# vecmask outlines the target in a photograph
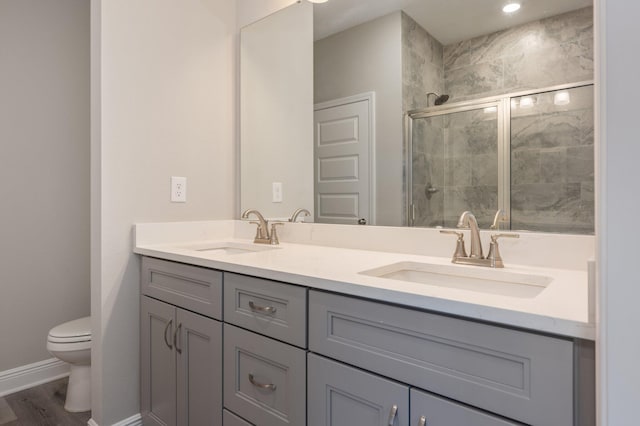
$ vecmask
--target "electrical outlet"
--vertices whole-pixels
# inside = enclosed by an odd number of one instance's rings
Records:
[[[283,190],[282,183],[280,182],[273,182],[272,185],[272,202],[277,203],[281,203],[283,200]]]
[[[171,202],[182,203],[186,203],[186,177],[179,177],[171,176]]]

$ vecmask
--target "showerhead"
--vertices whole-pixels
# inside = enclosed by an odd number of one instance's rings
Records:
[[[427,105],[430,94],[436,96],[434,103],[435,106],[439,106],[443,104],[448,101],[449,97],[450,96],[445,94],[441,95],[436,94],[438,93],[432,92],[431,92],[427,94]]]
[[[444,94],[439,96],[438,96],[434,102],[435,105],[438,106],[443,104],[448,101],[449,97],[449,95]]]

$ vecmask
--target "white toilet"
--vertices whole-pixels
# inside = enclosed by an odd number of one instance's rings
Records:
[[[85,317],[58,325],[50,330],[47,339],[47,350],[55,357],[70,364],[70,373],[66,396],[65,409],[70,412],[82,412],[91,410],[90,384],[91,372],[91,328],[90,317]]]

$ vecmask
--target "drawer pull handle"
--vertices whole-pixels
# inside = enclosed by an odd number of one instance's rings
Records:
[[[167,337],[167,333],[172,324],[172,320],[173,322],[172,318],[167,324],[164,331],[164,336],[165,344],[171,349],[173,349],[173,347],[169,341]]]
[[[389,426],[393,426],[397,415],[398,407],[397,405],[393,405],[390,411],[389,419],[388,424]]]
[[[173,340],[176,351],[180,354],[182,353],[182,349],[178,347],[178,336],[179,336],[182,325],[181,322],[176,329],[174,333],[174,337]]]
[[[421,416],[419,420],[418,426],[426,426],[426,418],[425,416]]]
[[[253,374],[249,373],[248,378],[251,384],[258,388],[273,391],[277,390],[276,389],[276,385],[274,384],[264,384],[257,382],[254,378]]]
[[[265,307],[257,305],[252,301],[249,302],[249,307],[250,307],[252,311],[257,312],[268,314],[274,314],[277,310],[277,308],[270,306]]]

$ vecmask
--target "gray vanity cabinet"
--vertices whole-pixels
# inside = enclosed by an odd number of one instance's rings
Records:
[[[384,378],[325,358],[314,354],[308,354],[308,407],[307,426],[409,426],[409,387],[405,385]]]
[[[318,290],[270,280],[146,257],[142,260],[141,299],[141,405],[144,425],[298,426],[540,426],[589,426],[594,424],[593,343],[566,339]]]
[[[222,326],[219,322],[142,295],[141,302],[141,410],[145,425],[220,425],[222,410],[221,358]]]
[[[158,259],[143,257],[141,275],[140,333],[141,345],[141,411],[144,423],[151,425],[222,425],[222,323],[217,320],[222,320],[222,272]]]

